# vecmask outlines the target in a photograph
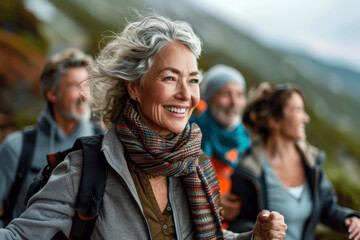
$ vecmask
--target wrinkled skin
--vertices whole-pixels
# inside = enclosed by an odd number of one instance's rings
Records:
[[[253,230],[253,234],[254,240],[282,240],[286,235],[285,231],[286,233],[287,226],[285,223],[284,218],[282,215],[275,211],[269,212],[268,210],[264,210],[260,212],[258,216]]]

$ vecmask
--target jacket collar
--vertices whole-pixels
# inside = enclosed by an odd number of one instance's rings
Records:
[[[109,163],[113,168],[116,171],[120,174],[120,173],[124,172],[125,169],[128,169],[127,163],[125,157],[125,150],[123,145],[119,139],[116,134],[115,125],[109,129],[106,133],[103,140],[102,144],[102,148],[104,152],[105,151],[107,159]]]
[[[124,146],[121,142],[117,136],[116,132],[116,128],[115,124],[105,133],[102,145],[102,150],[104,153],[108,163],[113,170],[121,177],[138,203],[141,209],[141,205],[139,197],[137,193],[136,188],[130,173],[127,162],[125,158],[126,154]]]
[[[240,163],[240,167],[251,174],[258,178],[261,176],[262,170],[262,162],[265,155],[264,147],[261,141],[255,141],[252,146],[249,154],[244,157]],[[323,152],[318,150],[318,149],[304,141],[296,143],[296,146],[300,152],[303,157],[305,165],[309,166],[310,168],[314,168],[318,161],[322,161],[324,158]],[[321,156],[321,158],[318,157]]]
[[[255,142],[254,142],[251,148],[249,153],[245,156],[243,160],[240,161],[240,165],[239,166],[243,169],[254,175],[258,178],[260,177],[262,170],[262,160],[265,155],[263,144],[259,141]]]
[[[305,163],[305,165],[309,166],[310,168],[314,168],[318,161],[323,161],[324,157],[324,152],[319,150],[305,141],[301,141],[303,142],[298,142],[296,145],[298,149],[302,155]],[[318,157],[321,156],[321,158]]]

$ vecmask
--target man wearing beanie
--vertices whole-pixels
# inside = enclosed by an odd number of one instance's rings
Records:
[[[247,132],[241,123],[241,114],[246,104],[245,92],[246,88],[246,84],[244,78],[240,72],[233,68],[225,65],[216,65],[205,74],[202,87],[202,97],[208,106],[207,110],[194,120],[199,126],[203,134],[202,141],[202,149],[211,159],[219,180],[220,192],[222,196],[221,200],[224,213],[224,220],[232,221],[232,215],[236,216],[236,211],[240,210],[240,200],[236,197],[229,194],[231,187],[231,176],[238,164],[239,157],[243,151],[250,147],[250,140]]]

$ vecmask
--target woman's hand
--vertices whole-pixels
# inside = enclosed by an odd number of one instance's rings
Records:
[[[349,218],[346,218],[344,221],[345,225],[348,229],[349,235],[349,239],[360,240],[360,219],[357,217],[353,217]]]
[[[240,213],[241,207],[241,201],[239,196],[232,193],[228,193],[221,195],[221,206],[223,210],[223,221],[226,222],[234,220]]]
[[[257,218],[254,228],[253,232],[254,240],[282,240],[286,235],[285,230],[286,232],[287,226],[285,223],[284,218],[282,215],[275,211],[270,212],[266,210],[262,210],[264,211],[261,211]]]

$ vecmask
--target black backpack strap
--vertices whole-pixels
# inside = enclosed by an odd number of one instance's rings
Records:
[[[57,165],[64,160],[67,155],[74,149],[70,148],[66,150],[48,154],[46,156],[48,164],[43,168],[39,170],[36,176],[33,180],[27,191],[26,197],[25,198],[24,203],[26,206],[30,198],[42,188],[45,186],[52,172]]]
[[[102,205],[102,201],[105,191],[107,172],[107,162],[101,149],[103,134],[77,139],[72,148],[47,155],[48,164],[41,170],[29,188],[26,199],[26,203],[30,197],[41,189],[47,182],[52,172],[57,165],[64,160],[69,153],[73,151],[83,149],[83,165],[79,189],[75,206],[75,214],[73,218],[72,226],[69,239],[76,240],[81,240],[90,239],[96,220]],[[62,240],[67,239],[62,232],[58,232],[51,240]]]
[[[26,128],[22,131],[23,137],[22,146],[22,150],[19,161],[16,176],[14,181],[10,189],[9,193],[7,197],[4,201],[4,213],[2,217],[2,222],[3,220],[5,226],[12,220],[13,212],[15,206],[17,202],[19,192],[22,185],[30,169],[31,164],[33,157],[36,139],[36,128],[34,126]]]
[[[74,216],[70,235],[70,239],[90,239],[95,223],[101,207],[105,189],[107,174],[107,163],[104,154],[101,150],[101,147],[103,135],[101,134],[95,136],[79,138],[75,143],[73,149],[83,149],[83,166],[81,179],[75,207],[76,212]]]

